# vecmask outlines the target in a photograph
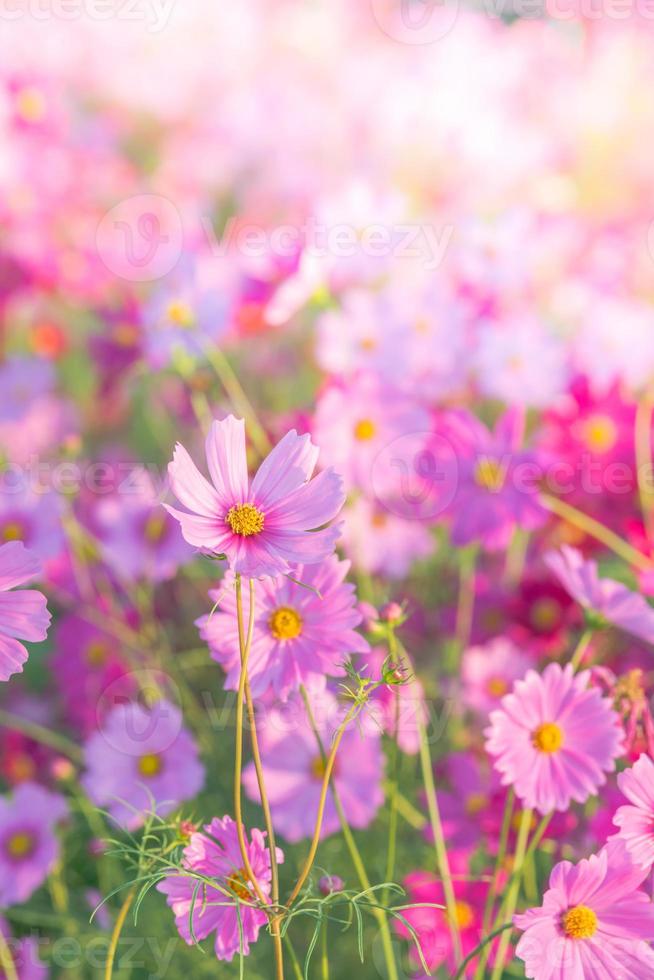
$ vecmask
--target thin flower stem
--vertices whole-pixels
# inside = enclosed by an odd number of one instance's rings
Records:
[[[321,980],[329,980],[328,938],[328,922],[326,919],[322,926],[321,970]]]
[[[496,899],[500,873],[505,860],[515,800],[515,792],[510,788],[506,798],[495,866],[484,910],[482,931],[485,932],[489,927],[493,916],[494,904]]]
[[[592,639],[593,634],[593,630],[587,628],[582,634],[572,655],[570,662],[575,672],[578,670],[581,665],[584,656]]]
[[[291,906],[300,892],[313,866],[319,843],[330,780],[336,759],[337,752],[348,725],[360,710],[360,705],[357,701],[347,713],[335,733],[330,751],[327,757],[318,806],[316,821],[310,849],[299,877],[287,903],[287,907]]]
[[[243,387],[225,355],[218,347],[208,345],[205,349],[205,355],[209,363],[214,370],[228,397],[235,411],[244,418],[254,446],[260,456],[264,457],[271,451],[271,444]]]
[[[522,811],[515,851],[513,874],[507,893],[505,908],[505,917],[511,922],[515,911],[520,887],[521,872],[524,864],[528,837],[534,811],[528,808]],[[511,931],[507,929],[502,935],[499,943],[491,980],[499,980],[502,976],[506,957],[510,941]]]
[[[636,414],[634,436],[638,486],[640,503],[647,536],[650,546],[654,544],[654,497],[651,484],[653,474],[651,446],[651,436],[654,411],[654,391],[649,390],[639,403]]]
[[[418,719],[418,726],[420,749],[420,759],[423,781],[425,788],[431,828],[433,833],[437,864],[441,878],[446,903],[447,917],[455,952],[457,965],[461,962],[462,954],[461,938],[456,910],[456,901],[449,864],[435,785],[430,748],[425,727],[421,719]]]
[[[387,856],[385,879],[388,882],[393,882],[395,872],[398,820],[399,749],[397,741],[400,715],[400,701],[398,688],[393,688],[395,698],[394,713],[394,731],[391,767],[392,774],[389,797],[389,822]],[[387,894],[382,904],[386,905]]]
[[[73,742],[64,736],[37,723],[0,709],[0,726],[20,732],[33,740],[63,754],[79,765],[83,762],[83,754],[80,748]]]
[[[466,968],[482,950],[487,949],[489,944],[506,930],[512,929],[512,923],[509,922],[495,929],[487,936],[483,940],[474,950],[467,955],[454,975],[452,980],[460,980],[465,977]]]
[[[287,949],[295,975],[296,980],[304,980],[303,973],[292,943],[287,933],[285,933],[283,939]]]
[[[471,546],[460,553],[459,586],[455,632],[457,644],[458,655],[468,646],[473,620],[475,596],[475,573],[477,550],[475,546]]]
[[[347,848],[362,889],[370,891],[371,883],[365,865],[358,848],[344,811],[336,785],[332,786],[333,799]],[[388,976],[387,980],[399,980],[391,935],[388,923],[388,918],[384,909],[376,907],[372,910],[379,926],[380,934]],[[311,727],[324,763],[326,763],[326,755],[323,743],[317,727],[309,699],[305,688],[301,685],[300,690],[305,706]]]
[[[10,947],[1,930],[0,932],[0,967],[8,980],[19,980],[18,973],[15,965]]]
[[[105,980],[111,980],[113,973],[113,969],[115,957],[121,933],[128,914],[136,894],[136,887],[133,887],[128,893],[120,909],[113,929],[107,954],[107,958],[105,968]]]
[[[241,576],[237,574],[235,584],[238,630],[241,667],[236,707],[235,755],[234,784],[234,801],[235,817],[239,847],[245,870],[261,903],[267,906],[267,901],[250,863],[244,831],[242,815],[242,774],[243,752],[243,714],[247,673],[247,668],[254,624],[254,602],[250,603],[247,639],[244,635]]]
[[[594,519],[561,499],[542,492],[539,499],[547,509],[602,543],[629,564],[634,566],[643,571],[652,571],[654,567],[654,561],[630,545],[616,534]]]

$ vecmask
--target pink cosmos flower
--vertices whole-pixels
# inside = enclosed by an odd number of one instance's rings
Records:
[[[36,643],[45,639],[51,618],[47,609],[45,596],[37,590],[9,591],[15,587],[26,583],[39,574],[41,569],[40,562],[21,542],[16,541],[0,546],[0,681],[6,681],[13,675],[20,672],[29,655],[20,639]]]
[[[17,940],[12,937],[6,921],[0,917],[0,930],[10,951],[13,963],[17,973],[18,980],[46,980],[49,973],[48,969],[39,956],[39,940],[35,937],[28,937]],[[5,977],[4,971],[1,977]]]
[[[623,840],[634,863],[649,871],[654,861],[654,763],[650,757],[643,754],[631,767],[618,775],[618,786],[631,805],[620,806],[613,818],[614,824],[620,828],[617,837]]]
[[[448,975],[456,969],[456,965],[449,922],[445,908],[445,898],[441,883],[437,876],[427,871],[414,871],[404,879],[407,896],[406,903],[416,902],[418,906],[409,908],[402,913],[417,934],[423,956],[433,975],[439,966],[446,966]],[[455,912],[460,932],[464,955],[470,953],[481,941],[483,911],[488,889],[488,883],[465,879],[471,875],[469,858],[462,852],[450,852],[450,869],[454,877],[454,888],[456,899]],[[402,924],[398,924],[395,929],[402,937],[409,938],[409,930]],[[412,949],[411,958],[417,965],[418,959],[416,951]],[[426,907],[430,905],[441,907]]]
[[[654,952],[649,945],[654,938],[654,907],[648,895],[638,888],[648,873],[632,863],[623,842],[612,841],[597,854],[575,864],[565,861],[554,866],[541,907],[532,909],[514,918],[515,925],[524,932],[516,948],[516,955],[525,962],[525,975],[534,980],[643,980],[654,975]]]
[[[6,907],[27,901],[33,893],[45,880],[59,856],[59,847],[55,831],[56,824],[66,817],[68,810],[66,802],[60,795],[52,793],[33,783],[23,783],[15,789],[11,797],[0,797],[0,907]]]
[[[203,787],[205,770],[198,758],[198,751],[192,736],[183,728],[181,712],[178,707],[162,700],[147,710],[136,701],[118,705],[103,719],[101,728],[88,739],[85,746],[86,771],[82,783],[91,800],[98,806],[106,808],[117,823],[131,829],[140,826],[146,813],[156,810],[159,815],[170,813],[184,800],[192,799]]]
[[[478,541],[488,550],[498,550],[507,547],[516,527],[532,530],[545,523],[546,515],[539,502],[537,481],[541,472],[537,458],[532,454],[520,449],[524,425],[524,411],[508,410],[498,421],[492,431],[468,411],[448,412],[442,416],[438,431],[438,438],[451,444],[457,452],[453,462],[443,461],[444,485],[456,488],[447,511],[451,521],[451,535],[454,545],[465,545]]]
[[[649,643],[654,645],[654,610],[643,596],[632,591],[620,582],[608,578],[599,579],[597,562],[584,559],[579,551],[565,544],[560,550],[548,553],[544,558],[548,566],[575,600],[587,611],[597,614],[604,620]]]
[[[605,781],[605,772],[613,771],[615,759],[623,752],[624,735],[619,720],[608,699],[603,698],[599,690],[588,686],[590,672],[574,674],[572,666],[550,663],[541,675],[530,669],[524,679],[516,682],[513,691],[502,699],[501,708],[490,714],[490,726],[485,730],[487,751],[494,757],[494,765],[501,775],[503,785],[512,785],[525,807],[534,808],[545,814],[553,810],[566,810],[572,799],[583,804]]]
[[[357,605],[354,586],[344,581],[350,563],[331,556],[322,563],[295,568],[294,577],[302,586],[282,575],[257,583],[255,590],[255,621],[248,670],[252,692],[257,697],[272,688],[274,694],[284,700],[303,683],[307,688],[324,690],[327,675],[343,676],[343,663],[351,653],[366,653],[369,648],[367,641],[354,630],[363,620]],[[197,620],[202,638],[208,642],[214,658],[227,671],[226,688],[237,690],[241,671],[235,594],[226,581],[209,596],[215,601],[220,600],[220,610]],[[249,621],[249,593],[244,595],[244,623]]]
[[[272,576],[288,572],[292,565],[319,562],[332,553],[339,533],[338,527],[320,528],[335,517],[344,502],[342,482],[333,470],[325,470],[311,480],[319,453],[308,435],[298,436],[295,430],[289,431],[262,463],[250,484],[247,471],[244,421],[230,416],[221,421],[214,421],[206,442],[206,456],[212,484],[202,476],[180,443],[168,468],[172,490],[188,511],[181,511],[167,506],[167,510],[180,521],[183,535],[189,543],[205,551],[225,554],[233,571],[248,577]]]
[[[261,726],[260,741],[267,788],[275,827],[289,842],[294,843],[313,834],[324,772],[322,757],[300,700],[267,712]],[[339,747],[333,778],[348,821],[354,828],[365,828],[371,823],[384,799],[382,788],[383,759],[379,727],[370,719],[367,725],[352,725],[347,729]],[[312,706],[323,745],[328,752],[333,735],[342,719],[344,709],[328,691],[312,697]],[[325,838],[339,829],[340,824],[330,788],[327,798],[321,836]],[[259,796],[254,766],[250,764],[244,772],[243,781],[248,796],[258,802]]]
[[[166,895],[168,904],[173,911],[179,933],[189,945],[216,932],[214,948],[218,959],[230,961],[241,948],[244,955],[249,955],[250,943],[256,942],[260,930],[267,922],[266,912],[243,903],[256,901],[253,887],[243,863],[239,845],[236,824],[228,815],[221,819],[215,818],[203,828],[204,832],[194,832],[184,850],[182,865],[186,870],[214,880],[221,889],[199,884],[199,879],[190,875],[172,874],[157,884],[157,890]],[[269,850],[265,842],[266,833],[254,828],[246,849],[252,870],[265,897],[269,896],[271,875]],[[283,863],[284,853],[277,847],[277,863]],[[242,932],[242,940],[239,928],[239,915]]]
[[[462,692],[464,701],[467,706],[481,713],[487,713],[498,706],[501,698],[507,694],[515,681],[523,677],[531,663],[531,659],[512,641],[506,637],[497,637],[484,645],[469,647],[463,654],[461,668]]]

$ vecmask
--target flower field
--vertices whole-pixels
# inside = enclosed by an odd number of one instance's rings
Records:
[[[6,0],[0,14],[0,980],[175,980],[216,977],[255,980],[643,980],[654,977],[654,74],[652,14],[645,0],[431,2],[427,0],[246,0],[241,5],[195,0]]]

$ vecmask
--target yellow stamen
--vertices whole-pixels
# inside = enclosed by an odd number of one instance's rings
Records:
[[[543,597],[535,602],[531,611],[531,623],[538,629],[544,630],[552,628],[557,622],[559,618],[561,606],[555,599],[548,597]]]
[[[163,538],[167,525],[165,513],[161,507],[150,515],[147,520],[144,527],[144,534],[146,541],[152,544],[157,544]]]
[[[140,774],[146,778],[151,778],[159,774],[163,768],[163,764],[161,756],[155,753],[149,753],[144,755],[139,759],[138,768]]]
[[[506,474],[506,468],[500,461],[489,457],[482,457],[477,462],[474,471],[474,480],[481,488],[493,492],[499,491],[503,486]]]
[[[249,888],[250,880],[247,872],[243,869],[239,869],[226,879],[226,885],[237,897],[244,901],[250,901],[253,897]]]
[[[6,851],[11,858],[20,859],[28,857],[33,851],[36,843],[34,837],[31,833],[24,831],[20,831],[13,834],[8,840],[6,844]]]
[[[613,449],[618,439],[618,434],[617,427],[613,419],[605,415],[593,415],[585,423],[583,429],[583,438],[589,450],[596,453],[606,453]]]
[[[303,623],[301,616],[293,609],[289,607],[280,607],[273,612],[269,620],[269,629],[276,640],[286,640],[293,639],[300,635],[302,631]]]
[[[464,901],[458,900],[455,903],[454,916],[459,929],[467,929],[474,923],[474,912],[470,904]]]
[[[13,521],[6,524],[2,530],[2,539],[6,542],[14,541],[23,539],[24,533],[23,528],[19,522]]]
[[[465,800],[465,810],[468,815],[473,816],[485,809],[488,804],[488,799],[486,795],[482,793],[473,793]]]
[[[563,744],[564,738],[562,729],[556,723],[543,723],[532,734],[532,743],[535,748],[544,753],[548,754],[552,754],[559,750]]]
[[[195,319],[193,311],[189,305],[181,300],[173,300],[168,304],[167,311],[167,318],[174,324],[183,328],[189,328],[194,325]]]
[[[488,694],[492,697],[501,698],[509,691],[509,686],[506,680],[501,677],[491,677],[488,681],[486,686]]]
[[[355,426],[354,431],[355,438],[360,441],[369,441],[376,435],[376,424],[371,420],[366,418],[358,421]]]
[[[40,121],[44,118],[46,110],[46,103],[43,94],[37,87],[31,86],[26,86],[17,93],[16,100],[16,108],[18,113],[25,122],[35,123]]]
[[[312,760],[311,767],[311,773],[314,779],[321,781],[324,779],[326,768],[326,766],[322,756],[317,756]]]
[[[93,667],[101,667],[106,663],[108,656],[108,649],[107,645],[104,641],[96,639],[91,641],[87,646],[85,652],[85,658],[88,664]]]
[[[252,504],[239,504],[231,507],[226,517],[226,522],[234,533],[241,536],[246,537],[252,536],[258,534],[263,530],[264,526],[265,515]]]
[[[574,939],[587,939],[592,937],[597,930],[598,926],[597,916],[593,910],[584,905],[580,905],[571,908],[565,913],[562,919],[562,927],[567,937]]]

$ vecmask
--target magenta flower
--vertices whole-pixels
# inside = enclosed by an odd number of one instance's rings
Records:
[[[654,862],[654,763],[649,756],[642,754],[632,767],[618,775],[618,785],[623,795],[627,797],[631,805],[620,806],[613,818],[613,823],[620,828],[617,837],[623,840],[634,863],[648,871]]]
[[[638,887],[646,876],[646,871],[633,865],[622,842],[612,841],[597,854],[574,864],[564,861],[554,866],[541,907],[532,909],[514,918],[515,925],[524,932],[517,946],[516,955],[525,962],[525,976],[534,980],[643,980],[654,975],[654,952],[649,945],[654,939],[654,907],[648,895]]]
[[[255,592],[255,621],[248,670],[253,695],[258,696],[271,689],[283,700],[301,685],[314,689],[325,689],[326,675],[343,676],[343,663],[350,653],[367,653],[369,645],[355,630],[363,619],[357,606],[354,586],[344,581],[350,563],[331,556],[321,563],[298,568],[293,573],[303,587],[283,576],[267,579],[257,584]],[[226,688],[237,690],[240,676],[240,655],[234,590],[223,586],[209,595],[215,602],[220,598],[220,610],[197,621],[202,638],[208,642],[214,658],[227,671]],[[247,623],[249,614],[249,594],[244,596],[244,616]]]
[[[189,946],[215,932],[215,952],[218,959],[230,961],[241,948],[244,955],[249,955],[250,943],[256,942],[260,929],[267,921],[266,913],[245,903],[255,902],[256,898],[252,884],[244,867],[239,845],[236,824],[228,815],[221,819],[215,818],[203,828],[206,833],[196,832],[191,835],[190,842],[184,850],[183,868],[203,878],[173,873],[158,883],[157,889],[166,895],[168,904],[173,911],[178,931]],[[266,833],[253,828],[247,850],[251,868],[264,895],[269,897],[271,876],[269,851],[265,841]],[[213,879],[219,887],[215,888],[201,881],[205,878]],[[283,863],[284,853],[277,848],[277,863]],[[239,929],[239,915],[241,920],[242,940]]]
[[[169,512],[179,520],[185,540],[204,551],[224,554],[234,572],[250,577],[272,576],[288,572],[293,565],[318,562],[332,554],[339,531],[338,527],[322,527],[336,516],[344,502],[343,483],[333,470],[325,470],[311,480],[319,453],[308,435],[298,436],[295,430],[289,431],[262,463],[250,484],[247,471],[244,421],[229,416],[221,421],[214,421],[206,442],[206,456],[212,484],[202,476],[183,447],[178,444],[168,469],[172,490],[187,510],[181,511],[166,505]]]
[[[546,563],[570,594],[584,609],[598,617],[600,622],[607,622],[649,643],[654,645],[654,610],[643,596],[632,591],[620,582],[608,578],[599,579],[597,562],[584,559],[579,551],[569,546],[564,546],[558,551],[549,552],[545,557]]]
[[[449,442],[456,452],[455,460],[443,460],[443,478],[446,485],[457,489],[447,510],[451,523],[451,537],[454,544],[462,546],[478,541],[488,551],[504,549],[508,544],[516,527],[532,530],[541,526],[547,518],[538,498],[538,481],[541,469],[536,455],[520,449],[524,424],[524,413],[517,410],[507,411],[498,421],[492,431],[470,413],[462,410],[446,412],[442,417],[438,432],[440,442]]]
[[[27,901],[36,889],[44,882],[59,856],[59,846],[54,827],[68,814],[68,807],[63,797],[48,791],[36,784],[26,782],[16,788],[11,797],[0,797],[0,907],[6,907]]]
[[[22,668],[28,657],[28,652],[20,640],[38,642],[45,639],[51,617],[47,609],[45,596],[37,590],[9,591],[15,587],[26,583],[38,575],[41,569],[39,560],[18,541],[14,541],[0,547],[0,681],[7,681],[13,674],[22,672]]]
[[[183,728],[180,708],[160,700],[149,711],[136,702],[120,703],[103,720],[101,728],[88,739],[85,746],[86,771],[82,783],[91,800],[98,806],[106,808],[118,823],[130,829],[140,826],[146,814],[155,810],[160,816],[170,813],[184,800],[192,799],[202,788],[204,781],[204,768],[198,757],[198,751],[192,736]]]
[[[275,829],[290,842],[294,843],[313,834],[324,773],[324,764],[313,732],[300,701],[290,701],[286,706],[267,711],[262,719],[260,737],[262,758]],[[333,778],[348,821],[355,828],[365,828],[372,822],[384,798],[381,785],[383,764],[379,727],[371,717],[366,724],[347,728],[338,751]],[[328,751],[335,731],[342,720],[344,709],[328,691],[312,698],[312,705],[323,744]],[[339,830],[340,824],[330,788],[327,797],[321,839]],[[259,794],[254,766],[250,764],[244,772],[243,781],[248,796],[258,802]]]
[[[614,761],[623,751],[624,736],[619,719],[608,699],[603,697],[598,689],[588,686],[589,672],[574,674],[572,666],[550,663],[541,675],[530,669],[523,680],[516,681],[512,692],[502,699],[500,709],[491,712],[489,727],[485,730],[487,751],[494,757],[494,766],[502,776],[502,785],[512,785],[525,807],[534,808],[544,814],[554,810],[566,810],[572,799],[583,804],[606,781],[605,773],[614,770]]]

